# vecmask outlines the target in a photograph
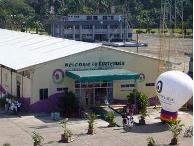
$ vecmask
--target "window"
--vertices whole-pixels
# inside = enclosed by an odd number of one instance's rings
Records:
[[[92,20],[92,16],[87,16],[86,19],[88,20]]]
[[[98,16],[93,16],[93,20],[98,20]]]
[[[67,33],[66,38],[71,39],[73,38],[73,34],[68,34]]]
[[[119,29],[119,25],[110,25],[110,28],[113,29]]]
[[[84,25],[83,24],[82,29],[92,29],[92,25]]]
[[[122,83],[121,88],[124,88],[135,87],[135,84],[123,84]]]
[[[75,38],[78,39],[79,39],[80,35],[79,34],[75,34]]]
[[[155,83],[147,83],[144,85],[149,86],[155,86]]]
[[[86,34],[82,34],[82,39],[86,39],[87,34],[86,36]]]
[[[128,37],[132,37],[132,33],[128,33]]]
[[[135,86],[135,85],[134,81],[130,80],[131,81],[127,80],[123,80],[122,82],[121,80],[121,85],[120,86],[122,91],[126,91],[129,90],[129,91],[133,89]]]
[[[79,29],[79,25],[75,25],[75,29]]]
[[[120,36],[120,34],[114,34],[114,38],[119,38]]]
[[[107,16],[103,16],[103,20],[107,20]]]
[[[77,15],[75,15],[74,18],[79,18],[79,16]]]
[[[95,29],[107,29],[107,25],[97,25],[96,24]]]
[[[73,26],[69,25],[65,26],[64,25],[64,29],[73,29]]]
[[[40,89],[39,91],[39,94],[40,100],[48,99],[48,88],[44,89]]]
[[[64,93],[68,92],[68,88],[57,88],[57,91],[60,92],[64,92]]]

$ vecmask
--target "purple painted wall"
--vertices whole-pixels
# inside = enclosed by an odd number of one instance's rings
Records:
[[[153,106],[161,104],[160,103],[160,102],[157,96],[153,96],[155,97],[150,97],[149,100],[149,106]]]
[[[63,95],[63,93],[58,93],[51,95],[48,99],[44,100],[41,100],[37,102],[30,105],[30,111],[33,113],[38,113],[42,112],[49,113],[57,110],[58,102],[59,97]]]
[[[2,94],[6,94],[6,90],[1,86],[3,85],[0,85],[0,91]]]
[[[18,100],[21,102],[21,111],[29,112],[30,110],[30,97],[22,97]]]

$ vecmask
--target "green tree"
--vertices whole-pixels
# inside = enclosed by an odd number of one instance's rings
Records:
[[[1,0],[0,3],[0,9],[1,13],[0,14],[1,18],[0,22],[2,23],[0,24],[7,23],[3,25],[5,26],[3,27],[10,29],[14,29],[16,30],[21,29],[22,24],[24,24],[28,16],[30,16],[34,15],[34,9],[30,6],[27,4],[25,0]]]

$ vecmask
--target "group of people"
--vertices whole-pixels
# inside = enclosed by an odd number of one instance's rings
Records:
[[[127,127],[126,126],[130,128],[132,128],[134,125],[133,115],[134,109],[133,105],[131,105],[127,104],[124,108],[123,123],[123,127]]]
[[[10,98],[6,98],[5,109],[6,112],[14,112],[16,114],[20,111],[21,103],[17,100],[13,100]]]

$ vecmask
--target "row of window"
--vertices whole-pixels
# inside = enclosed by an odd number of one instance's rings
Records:
[[[86,19],[89,20],[98,20],[98,16],[86,16]],[[114,16],[103,16],[102,19],[105,20],[114,20]],[[78,18],[81,16],[77,15],[73,15],[75,16],[71,15],[67,17],[72,18]]]
[[[95,29],[108,29],[108,25],[95,25]],[[92,25],[82,25],[82,27],[81,25],[82,29],[92,29]],[[110,25],[110,29],[120,29],[120,26],[118,25]],[[73,25],[67,25],[63,27],[65,28],[63,29],[73,29]],[[81,27],[79,25],[75,25],[75,29],[79,29]],[[58,24],[57,26],[56,24],[56,28],[59,28]]]
[[[98,16],[86,16],[86,19],[89,20],[98,20]],[[114,20],[114,16],[103,16],[103,20]]]
[[[92,34],[82,34],[82,39],[87,39],[85,38],[89,39],[92,39]],[[109,36],[111,39],[114,38],[120,38],[120,34],[110,34]],[[64,38],[71,39],[73,39],[73,34],[64,34]],[[75,34],[75,39],[79,39],[80,38],[80,34]],[[129,32],[128,37],[131,37],[131,35]],[[106,37],[108,37],[108,35],[106,34],[103,35]]]
[[[76,81],[75,84],[75,89],[93,88],[111,88],[113,87],[113,83],[111,82],[106,81],[92,82],[82,82]],[[39,96],[40,100],[43,100],[48,99],[48,88],[42,88],[44,89],[40,89],[39,92]],[[122,82],[124,83],[121,82],[121,90],[130,90],[135,87],[135,84],[133,83],[126,83]],[[68,88],[57,88],[57,92],[68,92]],[[144,85],[149,86],[155,86],[155,83],[147,83]]]
[[[82,82],[76,81],[75,84],[75,88],[94,88],[92,87],[97,88],[107,88],[105,87],[112,88],[113,87],[113,83],[111,82],[106,81],[92,82]]]

